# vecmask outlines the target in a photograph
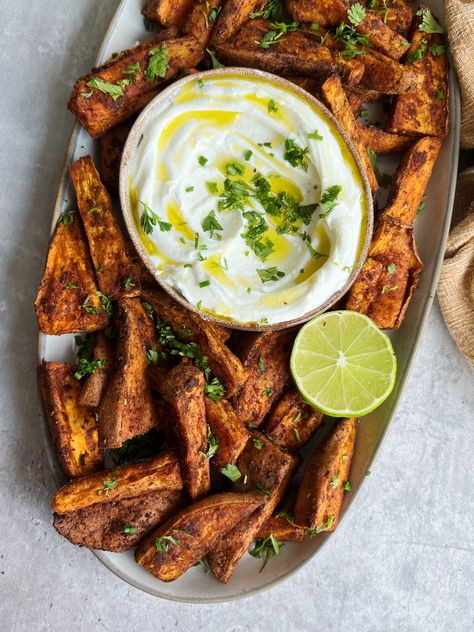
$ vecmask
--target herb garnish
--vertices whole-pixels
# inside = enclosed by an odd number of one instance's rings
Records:
[[[128,535],[131,534],[136,534],[137,532],[137,528],[133,526],[128,523],[125,523],[122,528],[122,532]]]
[[[258,450],[261,450],[263,446],[263,443],[261,439],[257,438],[253,438],[253,443],[254,447]]]
[[[109,496],[109,492],[117,487],[118,482],[116,478],[116,468],[113,468],[110,473],[110,478],[103,480],[103,487],[98,490],[98,495],[101,496],[105,493],[105,496]]]
[[[359,3],[355,3],[348,9],[347,16],[350,22],[355,26],[359,25],[366,17],[366,9]]]
[[[166,72],[169,66],[168,57],[168,52],[166,44],[164,43],[158,48],[154,48],[149,51],[149,57],[147,69],[145,71],[145,77],[148,82],[152,82],[157,78],[163,78],[166,76]]]
[[[206,453],[202,453],[209,461],[215,455],[218,449],[219,445],[218,439],[216,437],[212,432],[212,431],[208,423],[207,430],[208,448]]]
[[[322,196],[320,201],[320,205],[321,211],[319,215],[320,218],[326,218],[337,205],[338,204],[337,199],[343,188],[339,185],[332,185],[325,190]]]
[[[268,104],[268,112],[271,113],[278,112],[279,108],[275,101],[272,99],[271,98]]]
[[[241,473],[235,464],[227,464],[225,467],[219,468],[219,471],[233,482],[236,482],[242,475]]]
[[[274,266],[266,269],[258,269],[256,270],[261,279],[263,283],[271,281],[277,281],[281,278],[285,276],[284,272],[278,270],[277,267]]]
[[[124,95],[123,87],[128,84],[129,80],[125,79],[120,81],[121,83],[112,84],[99,77],[95,77],[89,81],[88,81],[87,85],[100,91],[110,96],[114,101]]]
[[[396,268],[396,264],[392,262],[387,267],[387,271],[391,274],[393,274],[395,272]]]
[[[205,166],[208,161],[208,159],[204,156],[202,155],[198,157],[198,161],[200,165],[201,166]]]
[[[264,539],[258,539],[256,540],[254,549],[250,553],[253,557],[258,558],[264,558],[263,564],[259,572],[262,572],[266,565],[269,560],[274,556],[280,554],[281,547],[283,546],[283,543],[278,540],[272,533],[268,538]]]
[[[71,210],[64,210],[59,216],[57,222],[57,224],[69,225],[73,222],[75,213],[77,211]]]
[[[214,237],[214,231],[222,231],[223,227],[216,218],[216,214],[213,209],[204,219],[201,224],[204,231],[210,233],[210,238]],[[220,235],[217,236],[220,238]]]
[[[170,535],[166,536],[161,536],[155,539],[155,548],[157,552],[168,552],[170,544],[177,545],[181,544],[177,539]]]
[[[443,34],[444,30],[442,26],[436,21],[431,12],[429,8],[420,8],[415,15],[422,16],[422,22],[418,28],[421,31],[428,33],[436,33]]]
[[[345,59],[351,59],[357,55],[365,55],[365,50],[359,47],[369,46],[369,36],[357,33],[352,26],[344,23],[341,23],[336,29],[333,35],[334,40],[339,41],[344,44],[344,48],[339,54]]]
[[[214,51],[208,48],[206,48],[206,50],[209,55],[211,59],[213,69],[215,69],[224,68],[225,66],[218,60],[216,55]]]
[[[392,176],[380,171],[377,165],[377,154],[372,150],[368,147],[367,151],[376,179],[379,185],[383,188],[388,188],[392,180]]]
[[[85,376],[94,373],[98,368],[102,368],[105,364],[105,359],[101,359],[90,361],[84,358],[80,358],[78,369],[75,371],[74,376],[77,380],[81,380]]]
[[[143,211],[142,215],[140,219],[140,224],[143,230],[147,235],[152,233],[155,226],[158,224],[159,230],[162,232],[167,232],[171,230],[172,226],[171,224],[160,219],[156,213],[144,202],[140,200],[139,202],[143,207]]]
[[[284,159],[288,161],[293,167],[301,166],[305,172],[308,170],[308,164],[304,158],[309,151],[309,147],[303,148],[299,147],[295,141],[288,137],[285,141],[285,146]]]
[[[306,532],[307,535],[312,538],[313,537],[324,531],[326,531],[330,530],[334,522],[334,515],[329,515],[326,521],[325,522],[318,525],[313,529],[308,529]]]

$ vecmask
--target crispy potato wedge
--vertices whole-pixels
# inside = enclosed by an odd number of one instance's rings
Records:
[[[165,27],[172,26],[182,27],[189,13],[193,9],[194,0],[146,0],[142,10],[142,14],[145,18],[158,23]]]
[[[343,88],[339,77],[333,76],[326,80],[321,88],[321,93],[324,101],[329,108],[344,128],[353,142],[360,157],[366,171],[372,193],[375,194],[378,189],[378,183],[368,155],[367,150],[358,133],[358,127],[346,94]]]
[[[194,37],[203,48],[207,47],[210,37],[218,16],[222,8],[223,0],[202,0],[195,3],[193,8],[187,18],[182,31],[187,35]]]
[[[398,94],[413,93],[421,89],[424,83],[424,75],[419,70],[407,65],[404,65],[392,59],[373,49],[365,48],[365,53],[363,56],[363,61],[365,69],[363,76],[358,87],[386,94]]]
[[[344,484],[348,480],[351,463],[355,447],[358,419],[346,419],[337,422],[331,434],[321,447],[316,450],[307,463],[297,495],[293,512],[293,517],[296,524],[312,529],[330,531],[334,531],[337,525],[344,496]]]
[[[287,80],[314,96],[319,99],[320,97],[320,93],[321,81],[319,81],[310,77],[301,76],[293,75],[283,77]]]
[[[369,11],[367,11],[363,20],[354,27],[357,32],[369,36],[370,45],[380,51],[387,56],[397,61],[405,54],[408,44],[407,40],[395,31],[385,22],[383,17]]]
[[[217,468],[224,467],[228,464],[235,463],[245,447],[250,435],[245,426],[236,413],[234,409],[227,400],[223,399],[216,401],[206,397],[205,404],[207,421],[212,433],[216,438],[218,442],[218,448],[215,454],[212,458],[212,465]]]
[[[360,85],[356,85],[346,89],[349,99],[349,95],[354,95],[361,99],[362,103],[368,103],[380,101],[381,99],[385,98],[385,94],[381,92],[362,87]]]
[[[212,33],[211,43],[214,47],[218,43],[228,43],[234,37],[249,18],[252,13],[258,11],[266,4],[266,0],[227,0],[224,5],[220,13]]]
[[[423,79],[423,85],[416,92],[399,96],[396,100],[392,111],[387,122],[386,131],[395,133],[422,136],[429,135],[443,138],[448,134],[449,126],[449,97],[447,57],[445,51],[435,55],[432,51],[444,51],[442,35],[430,34],[416,30],[413,36],[411,45],[407,52],[406,65],[422,73]],[[422,56],[418,60],[417,55]]]
[[[59,533],[75,544],[97,549],[119,552],[132,548],[148,532],[167,519],[183,506],[185,497],[181,490],[182,486],[177,458],[174,452],[168,451],[153,459],[114,470],[105,470],[95,475],[76,480],[58,490],[53,499],[54,519],[53,524]]]
[[[131,259],[128,254],[125,241],[113,212],[110,197],[100,179],[99,174],[90,156],[85,156],[70,165],[70,173],[76,193],[79,209],[86,233],[100,291],[111,300],[126,296],[138,296],[140,291],[140,285]]]
[[[181,364],[171,370],[161,385],[160,392],[171,411],[173,426],[176,434],[179,453],[181,470],[185,488],[191,498],[195,500],[207,494],[210,489],[210,468],[209,461],[206,456],[207,448],[207,434],[206,411],[204,401],[204,391],[205,381],[204,374],[197,368],[184,360]]]
[[[345,19],[349,2],[342,0],[287,0],[286,3],[288,10],[293,19],[302,22],[309,22],[317,24],[324,27],[336,25]]]
[[[117,126],[99,138],[98,144],[99,150],[99,161],[98,161],[100,177],[105,186],[110,193],[117,193],[119,188],[119,179],[120,163],[125,143],[134,120],[134,117]]]
[[[94,409],[98,408],[112,369],[114,361],[113,351],[111,342],[106,337],[103,332],[98,332],[93,357],[93,362],[103,360],[104,362],[103,366],[96,368],[94,372],[86,376],[83,382],[79,400],[81,406]]]
[[[220,581],[227,583],[240,560],[256,537],[261,526],[272,514],[275,508],[280,501],[298,465],[298,459],[284,452],[276,446],[261,433],[254,432],[236,463],[241,475],[239,479],[233,486],[233,490],[240,492],[258,489],[265,503],[248,516],[245,520],[238,524],[215,544],[207,555],[208,567]]]
[[[67,106],[93,138],[98,138],[110,129],[122,122],[145,107],[163,87],[181,71],[191,68],[198,64],[204,56],[203,50],[194,38],[188,37],[168,39],[170,34],[175,35],[176,31],[170,33],[162,32],[144,43],[125,51],[113,60],[81,78],[76,83]],[[153,51],[165,51],[162,55],[167,55],[167,66],[164,76],[154,75],[148,68]],[[131,69],[139,64],[140,70],[131,75]],[[120,85],[124,80],[130,83]]]
[[[290,388],[277,403],[264,427],[264,432],[275,444],[284,449],[289,450],[297,449],[306,443],[310,439],[321,422],[324,415],[304,402],[296,389]]]
[[[265,20],[255,19],[245,25],[231,43],[224,42],[216,44],[216,51],[219,59],[225,63],[249,67],[255,67],[278,74],[289,75],[295,74],[319,78],[323,78],[335,74],[340,75],[344,84],[349,86],[360,81],[364,73],[364,65],[358,60],[345,60],[337,54],[320,45],[314,38],[302,32],[289,33],[267,49],[263,49],[259,44],[265,34],[271,30],[271,24]]]
[[[398,32],[406,32],[409,28],[411,24],[413,16],[412,8],[403,0],[376,0],[370,3],[371,12],[380,16],[388,27]]]
[[[303,541],[305,537],[305,529],[299,525],[293,524],[284,516],[277,517],[275,516],[271,516],[262,524],[257,534],[257,538],[262,539],[266,539],[272,535],[279,541]]]
[[[45,269],[35,302],[35,310],[40,329],[44,333],[50,335],[59,335],[67,333],[87,333],[105,328],[109,317],[102,307],[87,246],[77,213],[65,212],[59,219],[49,245]]]
[[[99,438],[101,447],[112,448],[120,447],[127,440],[150,430],[156,423],[149,380],[147,353],[154,345],[154,329],[153,324],[138,298],[122,298],[118,302],[119,333],[116,350],[116,358],[114,371],[108,382],[99,407]]]
[[[243,364],[247,372],[248,376],[239,394],[235,396],[232,402],[238,416],[244,424],[256,427],[262,424],[263,420],[290,380],[289,367],[289,357],[295,332],[284,330],[276,332],[266,332],[259,334],[248,334],[244,340],[242,352]]]
[[[137,562],[162,581],[172,581],[176,579],[197,562],[212,548],[217,540],[238,524],[242,522],[265,501],[260,493],[223,493],[210,496],[186,508],[145,538],[136,550],[135,557]]]
[[[43,361],[39,369],[39,383],[50,432],[60,466],[65,475],[71,478],[82,476],[98,470],[103,466],[103,453],[99,450],[97,425],[95,415],[80,405],[79,400],[81,389],[81,383],[73,376],[77,367],[62,363]]]
[[[247,376],[246,372],[241,362],[224,344],[230,333],[223,328],[207,321],[193,313],[184,309],[177,303],[163,290],[157,287],[143,287],[142,292],[142,297],[153,309],[160,320],[171,327],[178,337],[181,332],[186,332],[185,341],[198,343],[203,354],[207,355],[213,373],[222,380],[226,388],[226,394],[228,398],[240,389]]]
[[[385,154],[398,153],[406,150],[415,142],[416,138],[387,132],[374,126],[368,125],[358,124],[357,129],[358,135],[363,145],[378,154]]]

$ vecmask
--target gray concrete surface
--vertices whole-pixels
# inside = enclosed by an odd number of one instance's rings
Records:
[[[135,590],[112,575],[87,551],[72,547],[52,530],[49,502],[54,487],[43,448],[35,386],[36,326],[32,307],[43,264],[56,189],[73,121],[65,106],[74,79],[90,67],[117,2],[111,0],[44,2],[38,0],[1,0],[0,41],[0,242],[0,377],[0,630],[7,632],[40,631],[57,632],[190,630],[219,629],[229,632],[249,630],[298,631],[465,631],[473,629],[473,480],[472,475],[474,391],[472,374],[447,332],[435,303],[407,390],[381,454],[352,512],[317,559],[284,585],[269,592],[241,602],[199,607],[161,601]]]

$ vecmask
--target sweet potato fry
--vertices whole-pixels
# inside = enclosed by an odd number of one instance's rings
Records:
[[[430,34],[417,30],[413,34],[412,43],[407,53],[406,65],[422,73],[423,77],[423,84],[419,90],[410,94],[400,95],[396,100],[386,126],[388,132],[420,136],[429,135],[442,138],[447,135],[449,127],[449,111],[448,74],[447,61],[442,36],[435,34]]]
[[[370,9],[371,13],[376,14],[393,30],[399,32],[406,32],[409,28],[412,21],[413,12],[410,6],[403,0],[373,0],[370,4]]]
[[[185,488],[191,498],[195,500],[207,494],[210,489],[210,471],[209,460],[206,456],[208,442],[207,437],[206,411],[204,401],[204,392],[205,380],[202,371],[185,361],[171,370],[161,385],[160,393],[170,408],[178,445],[181,470]]]
[[[386,56],[398,61],[406,52],[408,44],[407,40],[395,31],[384,21],[383,17],[369,11],[367,11],[363,20],[358,23],[354,28],[358,33],[369,36],[369,41],[371,46],[380,51]]]
[[[181,27],[185,21],[189,13],[193,9],[194,0],[146,0],[142,10],[142,14],[145,18],[158,23],[165,27],[172,26],[176,26]]]
[[[355,447],[358,419],[346,419],[337,422],[331,434],[321,447],[317,449],[308,462],[299,488],[293,512],[294,520],[296,524],[318,531],[334,531],[337,525],[344,496],[344,485],[348,479],[350,470],[351,462]]]
[[[275,444],[284,449],[291,450],[296,449],[305,444],[311,437],[323,419],[323,415],[307,404],[303,400],[296,389],[292,388],[284,394],[273,410],[264,428],[265,433]]]
[[[168,39],[169,33],[164,32],[121,54],[117,58],[79,79],[76,83],[67,106],[93,138],[97,138],[145,107],[167,83],[181,71],[196,66],[203,57],[203,50],[193,37],[188,37]]]
[[[374,195],[379,187],[368,155],[367,150],[358,133],[358,127],[345,92],[340,81],[339,77],[334,76],[326,80],[321,88],[321,92],[323,99],[329,108],[344,128],[353,142],[360,157],[368,177],[370,187]]]
[[[235,396],[233,403],[237,414],[243,423],[259,427],[274,403],[279,397],[290,378],[289,371],[289,357],[294,333],[287,330],[276,332],[267,332],[260,334],[248,334],[246,338],[245,347],[242,354],[244,367],[249,374],[239,394]]]
[[[67,333],[86,333],[102,329],[107,325],[108,315],[103,309],[101,303],[85,238],[77,213],[68,211],[61,215],[49,245],[45,269],[35,302],[35,310],[41,332],[50,335],[59,335]]]
[[[119,334],[116,351],[116,358],[114,371],[109,380],[99,408],[99,435],[101,447],[113,448],[119,447],[130,438],[143,434],[156,425],[156,420],[151,395],[148,370],[147,352],[154,347],[154,329],[153,324],[138,298],[122,298],[118,302]]]
[[[228,401],[224,399],[217,401],[212,400],[206,397],[205,403],[207,422],[218,443],[218,448],[211,462],[213,466],[217,468],[224,467],[228,464],[234,464],[244,449],[249,438],[249,434],[246,428]]]
[[[349,3],[344,0],[287,0],[286,4],[289,12],[293,19],[303,23],[306,22],[315,23],[323,27],[338,25],[346,16]]]
[[[124,238],[114,215],[110,198],[100,179],[98,172],[90,156],[85,156],[70,165],[70,171],[77,198],[79,209],[86,233],[92,258],[96,272],[100,291],[110,300],[115,300],[120,297],[131,296],[137,296],[141,288],[131,259],[128,255]]]
[[[298,525],[289,522],[287,518],[283,516],[279,517],[271,516],[262,524],[257,534],[257,539],[266,539],[272,535],[279,541],[303,541],[305,536],[305,529]]]
[[[103,365],[96,368],[94,372],[85,377],[81,391],[79,402],[81,406],[94,409],[99,407],[101,399],[113,366],[113,354],[111,342],[106,337],[103,332],[98,331],[93,356],[93,361],[98,362],[103,361]]]
[[[266,503],[254,511],[246,519],[236,526],[217,542],[207,555],[209,567],[215,576],[224,583],[228,581],[238,563],[255,538],[261,526],[272,514],[284,493],[298,465],[298,459],[282,451],[263,435],[255,432],[247,443],[246,447],[240,456],[237,463],[241,476],[233,486],[233,490],[240,492],[258,489]]]
[[[49,428],[59,463],[64,474],[71,478],[82,476],[98,470],[103,466],[103,453],[99,450],[97,424],[94,415],[79,404],[79,397],[81,390],[81,383],[73,376],[77,367],[62,363],[44,361],[39,368],[39,382],[42,398],[48,421]]]
[[[416,140],[414,137],[404,136],[383,131],[382,129],[369,125],[357,124],[358,135],[363,145],[367,148],[378,154],[388,154],[401,152],[407,150]]]
[[[423,73],[416,69],[410,66],[402,64],[390,58],[375,50],[366,48],[363,60],[365,71],[360,83],[359,87],[387,94],[402,94],[415,92],[423,87],[424,79]]]
[[[227,43],[237,34],[240,29],[249,18],[252,13],[257,11],[266,4],[266,0],[227,0],[218,18],[212,33],[211,43],[214,47],[218,43]]]
[[[247,377],[246,372],[239,359],[224,345],[229,335],[227,330],[207,321],[193,313],[184,309],[165,292],[159,288],[143,287],[142,292],[142,297],[153,309],[160,320],[171,327],[178,337],[186,332],[184,338],[186,342],[197,342],[204,355],[208,357],[210,366],[214,374],[224,382],[228,398],[239,390]]]
[[[178,461],[175,453],[170,451],[152,459],[118,469],[108,470],[71,482],[57,491],[53,499],[54,519],[53,525],[59,533],[75,544],[97,549],[119,552],[132,548],[148,532],[166,520],[183,506],[185,497],[183,493]]]
[[[260,493],[223,493],[207,497],[183,510],[148,536],[139,546],[135,554],[136,561],[154,575],[163,581],[174,581],[203,557],[220,537],[225,537],[225,534],[237,524],[244,522],[248,515],[261,505],[264,499]]]
[[[223,4],[223,0],[203,0],[196,2],[185,22],[183,29],[184,33],[195,38],[203,48],[207,47],[211,34]]]
[[[117,193],[119,186],[119,179],[120,163],[125,143],[134,120],[134,117],[117,126],[99,138],[98,144],[99,150],[99,171],[101,179],[107,189],[111,193]]]

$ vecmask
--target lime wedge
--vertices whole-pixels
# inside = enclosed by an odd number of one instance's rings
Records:
[[[303,398],[310,404],[326,414],[335,417],[359,417],[367,414],[380,405],[390,394],[395,384],[397,363],[395,353],[387,335],[381,331],[371,319],[364,315],[350,311],[334,311],[324,313],[305,324],[298,333],[293,346],[290,364],[292,374],[297,387]]]

